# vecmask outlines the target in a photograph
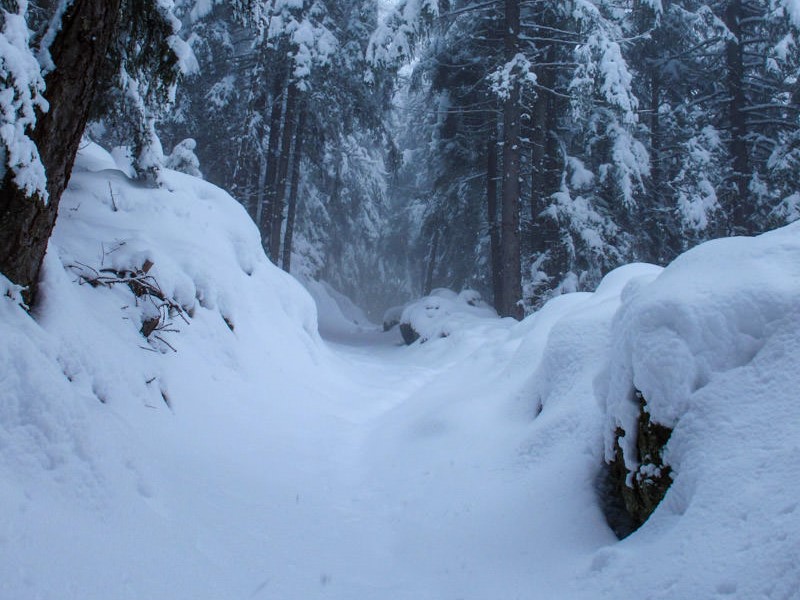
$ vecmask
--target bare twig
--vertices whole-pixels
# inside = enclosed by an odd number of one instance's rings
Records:
[[[155,277],[149,274],[154,265],[153,261],[147,259],[141,267],[134,270],[120,270],[109,268],[103,268],[99,270],[78,261],[68,267],[77,273],[79,284],[87,283],[93,287],[105,287],[109,288],[119,285],[123,285],[129,288],[137,300],[137,307],[140,299],[144,302],[148,302],[156,309],[157,315],[145,319],[140,329],[141,334],[148,339],[156,339],[175,352],[177,350],[159,334],[168,333],[180,333],[173,325],[172,319],[179,316],[188,326],[189,320],[183,307],[176,301],[165,294]],[[103,255],[108,254],[103,246]]]

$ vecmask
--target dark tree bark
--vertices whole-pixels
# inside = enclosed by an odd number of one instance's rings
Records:
[[[255,189],[255,202],[252,217],[255,223],[261,225],[263,218],[263,213],[265,209],[267,166],[267,156],[262,154],[259,158],[257,183]],[[254,178],[252,173],[248,173],[244,179],[248,182],[246,190],[251,188],[249,182]]]
[[[744,85],[745,74],[744,51],[741,23],[743,16],[742,0],[730,0],[725,10],[724,21],[734,38],[726,42],[727,91],[729,96],[728,109],[728,125],[730,129],[729,149],[732,160],[732,176],[735,193],[731,197],[727,209],[730,225],[730,234],[750,234],[748,187],[750,164],[746,139],[747,134],[746,107],[746,99]]]
[[[497,201],[498,187],[498,151],[496,138],[493,134],[487,145],[487,218],[489,230],[490,243],[493,302],[498,311],[503,304],[502,295],[502,274],[503,266],[501,254],[501,247],[500,232],[497,213],[498,209]]]
[[[546,205],[547,198],[550,192],[547,188],[545,181],[546,177],[546,156],[548,132],[549,94],[544,90],[553,88],[552,73],[551,69],[544,69],[537,75],[537,79],[541,85],[533,109],[531,139],[532,148],[531,153],[532,166],[531,173],[531,219],[535,225],[540,214]],[[536,226],[533,231],[536,237]]]
[[[296,127],[292,164],[292,173],[288,206],[286,229],[283,248],[283,256],[282,267],[287,273],[291,273],[291,257],[293,242],[293,237],[299,192],[301,163],[302,157],[306,116],[306,106],[304,102],[299,109],[298,120]]]
[[[434,231],[427,263],[423,291],[423,296],[426,296],[430,294],[433,288],[433,280],[438,253],[438,249],[440,233],[438,226]]]
[[[661,84],[659,74],[654,71],[651,78],[650,87],[650,131],[651,153],[651,174],[654,191],[659,195],[665,184],[662,166],[662,150],[663,146],[660,110],[661,102]]]
[[[542,254],[550,250],[558,243],[557,234],[554,238],[552,228],[548,226],[551,219],[542,216],[553,193],[559,190],[557,179],[554,188],[552,172],[557,157],[553,155],[558,153],[558,147],[554,142],[557,138],[554,130],[557,120],[556,109],[551,92],[555,86],[555,73],[552,66],[542,67],[536,77],[541,85],[533,108],[531,140],[532,144],[531,195],[530,201],[532,226],[531,231],[531,248],[535,254]],[[557,59],[553,43],[546,53],[546,62],[552,65]]]
[[[37,124],[31,136],[38,148],[47,176],[47,188],[49,199],[46,205],[40,197],[30,197],[15,185],[12,172],[8,172],[0,188],[0,271],[15,283],[26,287],[26,300],[30,305],[36,300],[36,288],[47,245],[56,221],[60,199],[68,184],[82,135],[88,119],[107,52],[118,27],[121,0],[75,0],[63,16],[60,30],[49,49],[56,68],[47,75],[45,96],[50,106],[48,113],[38,115]]]
[[[298,90],[295,84],[288,84],[286,104],[284,111],[284,122],[281,140],[280,153],[277,167],[275,191],[272,212],[271,230],[269,244],[269,256],[277,266],[280,260],[282,224],[283,226],[286,193],[288,173],[294,135],[294,124]]]
[[[522,306],[520,238],[519,226],[520,172],[521,144],[521,93],[519,81],[515,79],[504,103],[503,112],[503,175],[502,198],[502,234],[501,238],[503,271],[502,282],[502,305],[499,310],[500,315],[521,319],[524,314]],[[506,61],[511,61],[519,52],[520,18],[520,7],[519,0],[505,0],[505,25],[504,54]]]
[[[270,130],[268,144],[266,169],[265,188],[263,195],[263,206],[261,212],[261,218],[258,224],[262,237],[262,244],[265,250],[269,251],[270,245],[271,226],[273,219],[274,205],[277,193],[278,167],[280,155],[281,127],[283,120],[283,108],[285,84],[285,78],[279,72],[275,77],[273,84],[272,105],[270,113]]]

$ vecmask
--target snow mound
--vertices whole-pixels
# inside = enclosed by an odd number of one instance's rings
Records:
[[[796,224],[753,238],[728,238],[705,243],[679,257],[652,281],[636,280],[623,290],[622,305],[612,321],[610,363],[595,387],[605,413],[605,460],[612,458],[615,429],[620,426],[627,434],[619,440],[630,472],[638,468],[635,441],[638,408],[634,393],[640,391],[652,421],[674,430],[663,452],[664,462],[671,467],[673,481],[664,499],[642,528],[625,541],[596,555],[590,578],[602,580],[609,597],[642,597],[632,591],[668,590],[663,597],[795,598],[800,588],[797,567],[800,539],[797,498],[800,494],[800,467],[797,462],[800,372],[797,368],[800,342],[800,227]],[[631,594],[611,594],[612,582],[625,580]],[[648,555],[648,567],[643,570],[640,557]]]
[[[706,399],[703,390],[729,372],[748,367],[771,340],[787,331],[800,310],[800,227],[790,226],[755,238],[728,238],[706,243],[682,255],[651,282],[640,281],[624,290],[622,305],[613,322],[613,359],[609,368],[608,389],[601,389],[609,420],[606,429],[612,431],[618,426],[634,432],[638,411],[633,390],[643,393],[652,421],[674,429],[683,416]],[[629,467],[635,467],[628,439],[625,448]],[[608,459],[613,438],[607,435],[606,450]]]
[[[436,338],[447,337],[455,331],[469,328],[472,324],[488,319],[498,319],[497,313],[483,300],[478,292],[467,289],[458,293],[442,287],[432,291],[430,295],[409,304],[404,308],[400,317],[401,328],[405,327],[404,338],[409,345],[418,339],[422,342]]]
[[[58,335],[69,347],[75,369],[94,370],[123,396],[128,395],[133,384],[123,373],[141,360],[123,363],[119,359],[133,349],[138,358],[142,346],[161,352],[178,351],[202,332],[214,338],[206,340],[224,347],[255,348],[264,344],[260,334],[269,329],[269,340],[283,344],[283,356],[311,357],[317,337],[316,310],[310,298],[292,278],[273,266],[264,255],[257,230],[242,207],[220,188],[196,178],[169,170],[161,177],[167,189],[154,189],[131,182],[120,170],[93,170],[114,160],[94,144],[80,154],[76,168],[60,208],[60,215],[48,255],[38,319],[47,330]],[[158,289],[171,305],[165,309],[161,300],[138,294],[130,285],[118,282],[137,276]],[[145,340],[141,334],[146,321],[160,317],[156,331]],[[108,359],[98,361],[96,347],[106,347]]]
[[[164,171],[165,190],[146,187],[127,179],[107,152],[92,143],[81,150],[45,260],[39,302],[32,317],[20,305],[19,290],[0,275],[0,492],[0,598],[66,598],[175,597],[175,576],[185,597],[247,597],[241,577],[220,566],[224,535],[244,516],[218,515],[219,491],[240,485],[261,486],[258,475],[275,442],[263,430],[266,423],[303,401],[326,354],[316,330],[316,312],[312,299],[295,280],[272,265],[264,255],[257,230],[245,212],[228,194],[210,184],[178,172]],[[206,546],[201,537],[218,540]],[[253,564],[241,568],[254,574]]]

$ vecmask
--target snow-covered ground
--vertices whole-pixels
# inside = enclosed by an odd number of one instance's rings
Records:
[[[404,347],[396,330],[383,335],[363,322],[345,301],[323,285],[315,292],[335,342],[320,339],[312,299],[296,282],[269,264],[246,214],[223,191],[185,175],[166,173],[167,190],[141,188],[127,180],[107,153],[92,145],[83,151],[48,255],[42,304],[33,320],[17,305],[14,287],[0,279],[0,592],[1,600],[236,599],[447,600],[705,598],[800,598],[800,408],[796,390],[800,389],[800,227],[794,226],[757,238],[724,240],[700,246],[666,269],[633,264],[609,274],[597,292],[563,295],[521,323],[497,318],[474,319],[442,338]],[[675,429],[666,453],[676,478],[665,500],[643,527],[620,543],[613,535],[600,510],[594,485],[615,426],[631,427],[634,386],[646,395],[653,417]],[[102,274],[135,272],[149,262],[152,279],[186,316],[172,314],[148,340],[139,331],[155,310],[153,299],[137,298],[126,284],[93,287],[85,282]]]

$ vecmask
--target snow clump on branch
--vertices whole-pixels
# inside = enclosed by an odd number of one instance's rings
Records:
[[[30,33],[26,20],[28,0],[18,0],[16,12],[3,11],[1,16],[3,23],[0,38],[0,133],[0,176],[5,178],[8,168],[13,171],[15,184],[29,196],[37,195],[47,203],[46,175],[36,144],[29,136],[36,124],[36,111],[45,112],[49,107],[43,96],[45,85],[40,66],[29,44]]]

